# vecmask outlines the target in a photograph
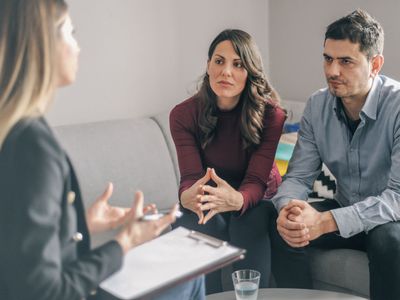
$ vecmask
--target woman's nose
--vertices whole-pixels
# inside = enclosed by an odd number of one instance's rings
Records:
[[[225,65],[222,70],[222,74],[225,76],[231,76],[232,72],[232,66],[229,64],[225,64]]]

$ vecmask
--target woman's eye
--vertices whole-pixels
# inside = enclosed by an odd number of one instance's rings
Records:
[[[220,64],[222,64],[222,59],[217,58],[216,60],[215,58],[215,63],[219,65]]]
[[[240,68],[244,67],[242,66],[244,65],[240,62],[236,62],[235,65],[235,67]]]

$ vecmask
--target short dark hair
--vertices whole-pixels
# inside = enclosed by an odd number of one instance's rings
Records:
[[[348,39],[353,43],[358,43],[361,51],[370,59],[375,55],[382,54],[384,43],[384,32],[382,27],[378,21],[376,20],[366,12],[360,9],[358,9],[334,22],[328,26],[325,35],[325,39],[344,40]]]

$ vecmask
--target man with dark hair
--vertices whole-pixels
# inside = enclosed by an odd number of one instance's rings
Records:
[[[286,176],[273,201],[278,213],[275,229],[272,233],[274,274],[279,287],[312,288],[309,262],[307,256],[308,246],[330,248],[350,248],[365,251],[369,259],[370,275],[370,299],[379,300],[400,299],[400,202],[400,83],[389,78],[378,74],[383,65],[383,30],[379,23],[364,11],[357,10],[328,26],[325,36],[324,49],[324,70],[328,87],[318,91],[311,96],[304,111],[297,142]],[[320,170],[323,162],[337,179],[337,188],[335,199],[311,203],[305,201]]]

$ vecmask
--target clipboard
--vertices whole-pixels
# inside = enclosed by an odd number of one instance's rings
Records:
[[[165,289],[194,278],[202,274],[208,273],[221,268],[233,262],[244,258],[245,250],[230,245],[226,242],[196,231],[189,230],[183,227],[179,227],[157,238],[139,246],[129,251],[126,255],[121,269],[101,283],[100,287],[103,291],[117,299],[128,300],[142,298],[150,298]]]

